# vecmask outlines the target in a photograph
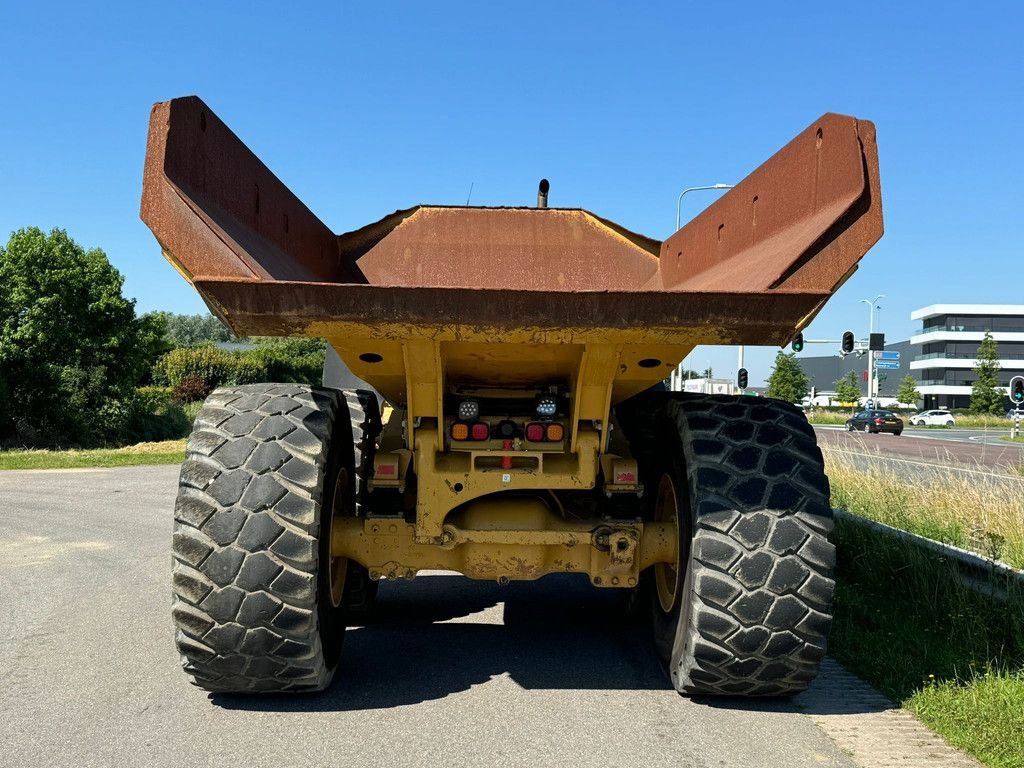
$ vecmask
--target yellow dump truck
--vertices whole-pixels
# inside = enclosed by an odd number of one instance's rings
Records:
[[[270,172],[202,101],[191,96],[154,105],[150,122],[141,213],[167,258],[236,334],[321,336],[337,356],[323,388],[273,383],[218,388],[196,418],[180,477],[173,536],[173,615],[185,671],[207,691],[318,691],[332,682],[346,625],[365,620],[381,579],[412,579],[422,570],[442,569],[501,583],[575,572],[599,589],[628,590],[647,603],[656,647],[677,690],[685,694],[782,695],[806,688],[825,652],[833,594],[830,491],[813,431],[795,406],[765,398],[671,393],[661,383],[698,344],[783,345],[810,321],[883,232],[873,124],[837,114],[824,115],[689,224],[660,243],[582,209],[547,208],[545,181],[536,207],[416,206],[339,236],[331,231]]]

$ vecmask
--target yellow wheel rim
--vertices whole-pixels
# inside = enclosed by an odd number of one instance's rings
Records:
[[[661,608],[665,613],[671,612],[675,606],[679,590],[679,577],[680,571],[679,550],[677,546],[676,560],[672,563],[657,563],[654,567],[655,584],[657,597]],[[678,509],[677,498],[674,484],[669,476],[665,473],[659,483],[655,509],[655,521],[660,522],[671,522],[676,530],[679,531]]]

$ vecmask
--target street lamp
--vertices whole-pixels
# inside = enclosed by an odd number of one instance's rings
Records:
[[[680,220],[682,198],[686,194],[693,191],[714,190],[725,190],[733,188],[736,185],[720,183],[710,185],[698,186],[687,188],[682,190],[678,197],[677,202],[676,231],[681,227],[681,218]]]
[[[680,230],[681,222],[681,204],[683,198],[688,192],[710,190],[727,190],[732,188],[736,185],[721,183],[698,186],[687,188],[681,191],[677,200],[676,225],[676,231]],[[670,382],[674,384],[678,381],[681,387],[682,374],[686,359],[684,359],[677,368],[673,377],[670,377]],[[738,369],[743,367],[743,346],[739,347],[739,362]]]
[[[873,360],[874,356],[870,347],[870,338],[874,331],[874,324],[876,304],[880,299],[885,298],[885,294],[878,294],[872,300],[862,299],[858,301],[869,305],[869,343],[867,368],[868,376],[868,399],[873,401],[874,395],[874,365]]]

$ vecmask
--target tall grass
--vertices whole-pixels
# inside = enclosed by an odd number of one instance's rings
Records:
[[[849,522],[839,523],[834,534],[838,554],[835,614],[829,650],[843,664],[918,715],[930,727],[992,768],[1020,768],[1024,763],[1024,593],[1012,585],[1002,600],[971,590],[963,584],[954,565],[938,554]]]
[[[939,466],[919,474],[898,473],[892,465],[879,459],[867,459],[824,445],[822,449],[832,489],[832,504],[849,512],[980,553],[1024,569],[1024,477],[989,477]]]

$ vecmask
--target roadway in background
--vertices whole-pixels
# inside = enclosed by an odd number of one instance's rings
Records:
[[[819,444],[836,449],[889,460],[901,461],[909,466],[918,463],[938,465],[955,469],[1021,476],[1014,468],[1024,466],[1024,444],[1008,442],[998,439],[1008,431],[960,429],[938,430],[909,427],[898,437],[888,433],[874,434],[846,431],[844,427],[815,426]]]

